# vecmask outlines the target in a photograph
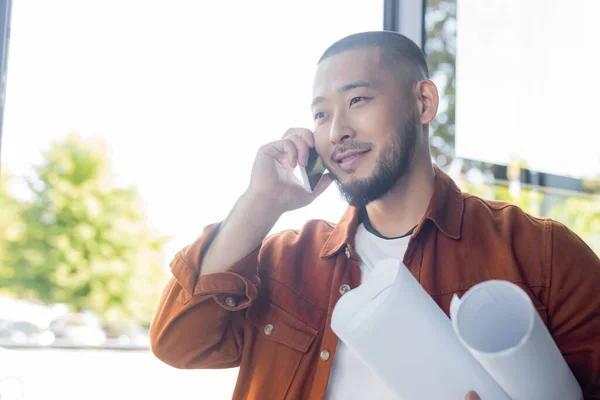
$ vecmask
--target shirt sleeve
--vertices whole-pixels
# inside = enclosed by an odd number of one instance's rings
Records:
[[[555,222],[552,226],[551,254],[550,258],[551,272],[550,292],[548,302],[549,329],[558,346],[583,390],[585,400],[600,399],[600,259],[578,236],[563,225]]]
[[[218,232],[219,224],[214,224],[205,228],[201,236],[191,245],[180,251],[170,264],[172,277],[164,289],[150,329],[150,337],[152,352],[162,361],[176,368],[227,368],[239,366],[242,348],[244,326],[247,322],[243,314],[256,298],[260,287],[260,281],[258,277],[258,258],[260,247],[256,249],[230,268],[229,272],[203,275],[199,277],[202,256]]]

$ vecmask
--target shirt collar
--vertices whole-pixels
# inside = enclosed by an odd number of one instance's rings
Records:
[[[459,239],[462,225],[462,219],[464,208],[463,196],[461,191],[452,179],[436,165],[433,166],[436,174],[436,180],[433,194],[423,218],[416,228],[414,232],[413,236],[417,235],[426,221],[431,220],[440,231],[449,238],[455,239]],[[330,235],[322,249],[321,253],[321,257],[329,257],[337,253],[348,244],[353,243],[359,220],[360,210],[355,207],[349,206],[345,213]]]

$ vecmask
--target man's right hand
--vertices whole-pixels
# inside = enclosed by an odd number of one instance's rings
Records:
[[[324,175],[314,192],[310,193],[294,175],[294,170],[297,165],[306,165],[309,149],[315,145],[311,130],[297,128],[288,130],[282,139],[268,144],[261,147],[255,159],[249,187],[240,198],[222,225],[220,231],[209,246],[203,259],[200,275],[224,272],[240,260],[258,247],[283,213],[308,205],[329,186],[332,180],[328,174]]]
[[[309,204],[317,197],[331,184],[332,180],[329,174],[324,175],[313,193],[306,190],[299,179],[294,175],[294,171],[297,166],[306,166],[310,148],[315,146],[313,135],[310,130],[301,128],[291,128],[284,135],[282,139],[263,145],[259,150],[256,156],[252,170],[248,192],[252,198],[260,199],[267,202],[282,213],[303,207]]]

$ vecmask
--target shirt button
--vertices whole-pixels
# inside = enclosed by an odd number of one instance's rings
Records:
[[[346,245],[345,250],[345,254],[348,259],[350,258],[350,252],[348,247]]]
[[[320,354],[320,357],[322,361],[325,361],[329,360],[330,356],[330,352],[327,350],[322,350]]]
[[[342,295],[343,295],[352,289],[351,288],[348,284],[344,284],[340,286],[339,291]]]
[[[264,331],[265,335],[269,335],[268,336],[272,334],[274,328],[272,324],[269,324],[264,327]]]
[[[234,298],[232,297],[227,297],[225,300],[225,304],[230,307],[235,307],[237,304]]]

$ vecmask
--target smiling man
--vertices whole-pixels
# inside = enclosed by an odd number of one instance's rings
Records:
[[[528,294],[589,399],[600,399],[600,260],[585,243],[559,222],[531,217],[513,205],[481,199],[461,191],[443,171],[432,164],[429,147],[429,124],[437,114],[438,91],[430,80],[422,51],[406,37],[393,32],[366,32],[343,38],[327,49],[318,64],[314,82],[313,129],[292,128],[279,140],[263,145],[256,155],[248,188],[223,222],[207,226],[197,241],[180,251],[171,263],[173,277],[165,289],[151,329],[152,350],[159,359],[178,368],[240,368],[233,399],[390,399],[394,398],[337,338],[331,329],[331,314],[341,296],[366,281],[376,262],[386,258],[399,258],[447,315],[453,294],[461,295],[476,283],[498,278],[519,284]],[[300,231],[287,231],[265,238],[283,213],[308,205],[334,181],[350,205],[338,225],[318,220],[308,221]],[[306,164],[310,147],[314,147],[329,169],[313,193],[307,192],[293,174],[295,166]]]

